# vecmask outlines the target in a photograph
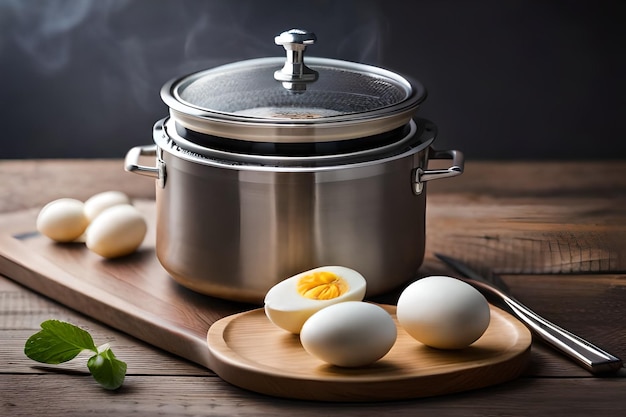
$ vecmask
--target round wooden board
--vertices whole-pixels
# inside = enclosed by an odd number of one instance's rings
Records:
[[[386,356],[370,366],[350,369],[329,365],[308,354],[301,346],[299,336],[288,333],[272,324],[261,309],[228,316],[214,323],[208,331],[207,339],[210,356],[210,368],[226,381],[242,388],[273,396],[320,401],[376,401],[406,399],[439,395],[481,388],[517,378],[525,368],[530,354],[531,334],[520,322],[507,313],[491,305],[491,323],[482,337],[466,349],[449,351],[430,348],[416,341],[398,325],[395,315],[396,306],[382,305],[392,315],[398,327],[398,339]]]

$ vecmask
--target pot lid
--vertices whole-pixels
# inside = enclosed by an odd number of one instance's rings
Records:
[[[247,60],[202,71],[168,82],[161,90],[162,99],[169,106],[172,117],[186,128],[206,134],[235,139],[268,142],[315,142],[353,139],[385,132],[406,124],[426,97],[426,91],[420,84],[388,70],[359,63],[323,58],[304,58],[305,49],[316,41],[316,36],[310,32],[293,29],[275,37],[275,43],[284,47],[287,58],[276,57]]]

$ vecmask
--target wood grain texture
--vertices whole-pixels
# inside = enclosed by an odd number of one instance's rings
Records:
[[[206,370],[139,342],[48,299],[41,297],[0,276],[0,294],[5,298],[24,300],[12,303],[0,303],[0,364],[0,416],[54,416],[117,415],[123,416],[162,415],[192,416],[203,415],[231,416],[322,415],[365,416],[394,415],[398,416],[437,415],[446,416],[523,415],[614,416],[622,414],[626,376],[608,379],[594,378],[543,346],[533,344],[530,367],[522,378],[492,387],[464,393],[414,400],[364,404],[342,403],[336,404],[289,400],[265,396],[231,386]],[[84,371],[83,364],[71,362],[57,366],[55,370],[43,370],[22,355],[23,343],[37,328],[42,318],[63,318],[93,332],[97,340],[113,340],[116,353],[132,367],[121,390],[113,393],[102,390]],[[571,286],[573,291],[578,291],[578,300],[594,300],[597,293],[585,294],[587,285],[592,285],[600,276],[578,276]],[[559,298],[545,299],[551,294],[558,293],[559,287],[553,287],[534,304],[538,309],[558,311]],[[598,322],[613,322],[616,313],[625,312],[623,304],[617,304],[612,311],[598,310],[594,316]],[[525,295],[525,276],[505,277],[519,295]],[[554,318],[564,317],[570,312],[566,311]],[[4,325],[4,317],[9,317],[9,325]],[[86,398],[90,400],[77,402],[75,398]],[[76,373],[63,372],[67,367]],[[616,351],[625,357],[626,351]],[[24,327],[27,331],[14,330]],[[569,320],[575,323],[575,316]]]
[[[0,160],[0,212],[8,212],[37,207],[41,207],[48,202],[61,197],[69,197],[85,200],[89,197],[102,191],[115,190],[123,191],[134,198],[141,198],[154,199],[155,193],[154,184],[146,178],[130,174],[123,170],[123,162],[119,160],[100,159],[78,160],[62,160]]]
[[[475,389],[504,382],[518,377],[525,369],[529,358],[531,338],[530,332],[520,322],[501,310],[492,306],[490,325],[481,338],[465,349],[455,350],[442,350],[430,348],[416,341],[399,326],[395,314],[395,306],[381,305],[392,315],[398,329],[398,337],[392,348],[382,359],[367,367],[343,368],[329,365],[308,354],[301,345],[297,336],[278,328],[268,320],[262,308],[226,317],[212,324],[207,337],[211,369],[228,382],[249,390],[280,397],[325,401],[381,401],[434,396]]]
[[[205,344],[205,334],[212,323],[220,318],[254,307],[250,305],[234,303],[194,293],[175,283],[160,265],[155,255],[155,203],[150,200],[135,200],[136,206],[145,214],[149,227],[149,233],[139,251],[130,257],[114,260],[105,260],[87,250],[83,244],[55,244],[45,237],[33,232],[37,208],[0,215],[0,271],[20,283],[58,301],[155,346],[207,367],[209,359]],[[464,212],[447,209],[447,224],[437,225],[437,214],[429,226],[436,231],[428,233],[427,242],[430,247],[440,247],[448,254],[462,253],[476,263],[503,254],[496,248],[490,251],[474,243],[467,249],[455,230],[461,230],[471,237],[472,227],[486,227],[462,214],[468,211],[464,206]],[[428,254],[425,266],[420,272],[423,276],[430,274],[433,263]],[[488,210],[482,214],[485,224],[497,222]],[[500,226],[514,237],[523,231]],[[452,229],[449,222],[463,222],[468,225]],[[532,253],[527,249],[521,248],[514,253]],[[451,230],[455,231],[453,236],[441,235]],[[614,232],[606,230],[603,235],[610,236]],[[534,269],[541,268],[541,264],[536,262]],[[572,226],[568,229],[575,233],[576,228]],[[398,294],[389,294],[393,300]],[[433,208],[442,207],[435,202]],[[612,248],[620,249],[615,243]],[[503,258],[510,265],[514,263]],[[580,242],[574,237],[572,241]]]
[[[208,354],[206,349],[205,336],[210,325],[218,319],[251,307],[193,293],[175,283],[160,265],[154,253],[155,237],[153,201],[137,200],[133,203],[144,213],[150,225],[148,234],[138,252],[122,259],[107,260],[91,252],[81,243],[58,244],[41,235],[32,233],[37,210],[18,211],[0,217],[0,270],[17,282],[148,343],[192,361],[206,366]]]
[[[572,161],[559,163],[507,162],[481,162],[474,165],[469,161],[464,174],[452,181],[432,182],[429,186],[427,201],[427,256],[438,251],[460,259],[480,270],[514,274],[611,272],[626,271],[626,212],[623,208],[626,204],[626,162],[620,161],[581,163]]]
[[[82,314],[47,298],[27,290],[20,285],[0,275],[0,362],[2,366],[0,370],[3,374],[25,374],[30,373],[39,375],[54,374],[86,374],[85,362],[75,360],[58,365],[47,366],[34,362],[23,354],[25,342],[33,334],[40,330],[40,323],[50,318],[68,322],[87,330],[93,337],[97,345],[109,343],[117,356],[128,364],[128,375],[193,375],[200,376],[215,375],[210,370],[155,347],[129,335],[116,330],[96,320],[89,319]]]
[[[601,275],[511,275],[503,277],[512,294],[538,313],[552,321],[609,351],[614,352],[622,358],[626,357],[626,324],[619,317],[619,311],[626,311],[626,274],[603,274]]]
[[[512,200],[495,199],[477,202],[467,201],[461,204],[455,199],[430,197],[428,208],[427,242],[428,252],[441,252],[464,260],[483,270],[489,268],[499,273],[519,274],[524,273],[579,273],[622,271],[626,270],[626,253],[623,243],[626,239],[626,226],[622,204],[626,203],[626,198],[599,202],[573,198],[559,199],[558,204],[544,200],[540,202],[520,199]]]
[[[7,398],[0,403],[0,414],[15,417],[51,416],[82,417],[86,415],[105,416],[154,416],[158,415],[181,416],[297,416],[301,417],[338,416],[454,416],[473,417],[496,416],[522,416],[615,417],[623,414],[623,394],[626,390],[626,378],[602,379],[532,379],[522,378],[503,384],[479,390],[438,397],[392,402],[368,403],[326,403],[292,400],[270,397],[239,389],[213,377],[157,376],[129,376],[119,393],[104,392],[86,376],[46,374],[34,377],[29,375],[13,375],[0,379],[0,392]],[[46,393],[41,388],[49,388],[54,394]]]
[[[623,414],[626,377],[623,371],[614,378],[595,378],[540,343],[532,344],[530,365],[522,377],[508,383],[469,392],[422,399],[365,404],[308,402],[269,397],[234,387],[205,369],[118,331],[107,324],[52,301],[0,276],[0,415],[17,416],[154,415],[239,415],[270,416],[282,415],[405,416],[430,415],[449,416],[520,415],[614,416]],[[434,248],[488,270],[494,261],[499,272],[529,270],[529,266],[545,273],[503,275],[514,295],[532,308],[621,357],[626,357],[623,319],[626,315],[623,262],[626,242],[615,239],[626,224],[624,206],[626,191],[626,161],[586,162],[467,162],[465,174],[452,180],[429,183],[427,217],[427,257],[420,274],[451,273],[430,256]],[[135,198],[154,199],[154,188],[151,180],[124,173],[121,160],[39,160],[35,161],[0,161],[0,214],[38,208],[50,200],[70,195],[83,199],[101,190],[122,189]],[[112,341],[131,370],[121,391],[112,393],[101,389],[83,370],[81,363],[67,363],[52,370],[42,369],[23,357],[23,339],[36,331],[41,321],[52,317],[68,320],[93,332],[98,340]],[[518,235],[552,241],[558,235],[565,246],[587,251],[586,262],[569,267],[558,249],[559,257],[542,253],[547,246],[513,243]],[[484,239],[481,225],[471,223],[477,219],[496,226],[490,235],[499,234],[499,241]],[[451,214],[462,216],[464,205],[472,207],[472,214],[460,225]],[[594,262],[598,247],[608,250],[611,260]],[[448,218],[458,230],[435,233],[435,227],[445,226]],[[582,273],[554,274],[553,266]],[[457,246],[459,236],[474,236],[470,239]],[[612,270],[595,272],[596,265]],[[381,301],[394,303],[394,294]],[[508,230],[508,220],[519,230]],[[530,252],[516,255],[512,248]],[[542,214],[533,211],[535,207],[544,207]],[[489,223],[485,212],[496,216]],[[611,218],[614,229],[604,221]],[[63,372],[66,366],[76,373]]]

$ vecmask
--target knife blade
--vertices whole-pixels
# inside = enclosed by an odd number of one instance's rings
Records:
[[[460,279],[476,288],[488,298],[494,299],[503,307],[515,316],[530,329],[533,335],[563,354],[593,374],[602,374],[616,372],[624,366],[621,359],[607,352],[578,336],[562,328],[542,317],[509,295],[506,289],[494,283],[494,279],[488,279],[461,261],[435,252],[437,258],[461,275]]]

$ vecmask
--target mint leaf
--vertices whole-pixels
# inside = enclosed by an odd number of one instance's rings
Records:
[[[97,347],[89,333],[71,324],[56,320],[48,320],[40,324],[42,330],[30,337],[26,342],[24,352],[28,357],[36,361],[49,364],[57,364],[68,361],[76,357],[82,351],[87,350],[94,351],[95,355],[88,359],[87,366],[95,380],[106,389],[115,390],[123,384],[127,368],[126,363],[117,359],[107,344]]]
[[[97,349],[90,334],[74,325],[56,320],[47,320],[41,324],[41,331],[31,336],[27,341],[25,345],[24,352],[28,357],[36,361],[49,364],[57,364],[71,360],[84,350],[91,350],[97,353]]]
[[[127,364],[124,362],[117,359],[109,347],[91,357],[88,361],[87,365],[92,375],[96,381],[106,389],[113,390],[117,389],[123,384],[127,368]]]

